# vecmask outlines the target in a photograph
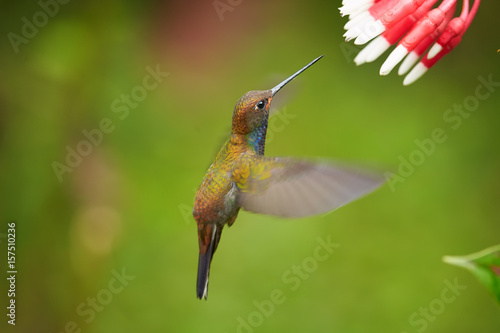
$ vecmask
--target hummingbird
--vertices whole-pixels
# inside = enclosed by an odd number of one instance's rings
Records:
[[[264,156],[266,137],[271,101],[278,91],[324,56],[322,55],[314,60],[270,90],[252,91],[246,93],[238,101],[233,110],[231,135],[222,147],[206,174],[196,194],[193,212],[193,216],[197,223],[199,246],[199,256],[197,282],[197,299],[207,298],[210,265],[220,240],[222,231],[225,225],[231,226],[235,221],[241,208],[246,211],[288,218],[304,217],[328,212],[346,204],[376,189],[383,181],[380,175],[338,165],[328,162],[309,161],[287,157],[270,157]]]

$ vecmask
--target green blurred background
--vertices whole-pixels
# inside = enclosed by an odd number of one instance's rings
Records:
[[[500,196],[500,114],[500,91],[494,92],[455,130],[442,119],[446,111],[475,93],[479,75],[500,81],[499,1],[484,1],[461,45],[412,86],[404,87],[397,73],[382,78],[377,73],[386,54],[374,64],[355,66],[342,38],[344,19],[337,12],[341,1],[236,1],[220,20],[212,1],[92,1],[60,3],[57,13],[15,52],[7,33],[22,34],[23,16],[31,20],[42,9],[37,2],[3,2],[0,23],[3,36],[0,46],[0,242],[4,254],[8,221],[17,221],[17,326],[6,325],[7,281],[0,282],[2,326],[17,332],[276,332],[500,332],[500,307],[469,272],[442,263],[441,256],[467,254],[500,243],[498,200]],[[230,129],[231,114],[236,101],[248,90],[268,89],[322,53],[326,57],[280,92],[287,117],[277,115],[266,155],[318,156],[376,166],[397,173],[401,157],[407,159],[417,148],[415,141],[429,139],[434,128],[442,128],[448,137],[404,181],[388,186],[331,214],[299,220],[286,220],[242,212],[234,226],[225,230],[212,267],[208,302],[195,299],[198,248],[196,228],[191,212],[195,190]],[[67,148],[78,149],[86,138],[82,131],[95,131],[106,118],[110,129],[78,164],[58,179],[53,162],[66,164]],[[317,263],[295,291],[283,278],[294,265],[310,262],[320,237],[340,244],[326,260]],[[113,112],[115,100],[140,90],[149,68],[170,73],[126,112]],[[450,304],[439,301],[448,285],[456,280],[466,288]],[[284,302],[259,313],[256,303],[264,305],[276,288],[283,292]],[[124,272],[130,277],[121,289],[114,275]],[[425,317],[418,311],[430,307],[438,314]],[[98,301],[92,311],[92,297]]]

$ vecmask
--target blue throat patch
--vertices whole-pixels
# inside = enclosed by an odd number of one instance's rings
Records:
[[[255,150],[258,155],[264,155],[265,145],[266,136],[268,123],[266,118],[266,122],[265,120],[262,125],[257,128],[249,134],[248,141],[251,147]]]

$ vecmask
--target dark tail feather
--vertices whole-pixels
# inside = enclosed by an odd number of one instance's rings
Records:
[[[197,288],[197,295],[198,299],[207,298],[208,290],[209,274],[211,262],[214,254],[216,250],[221,236],[222,228],[215,225],[208,227],[203,231],[211,234],[209,235],[199,235],[202,236],[208,236],[208,244],[202,241],[207,237],[200,237],[200,250],[198,267]]]
[[[197,283],[197,296],[199,300],[203,298],[207,299],[208,287],[209,273],[211,260],[213,256],[213,252],[208,252],[208,251],[204,254],[199,254],[198,274]]]

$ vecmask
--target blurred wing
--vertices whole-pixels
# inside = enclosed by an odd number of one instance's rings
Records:
[[[374,190],[383,183],[383,177],[358,170],[350,168],[332,165],[325,163],[314,163],[286,158],[259,157],[247,163],[238,179],[237,184],[240,188],[240,206],[247,211],[284,217],[302,217],[324,213],[340,207]]]

